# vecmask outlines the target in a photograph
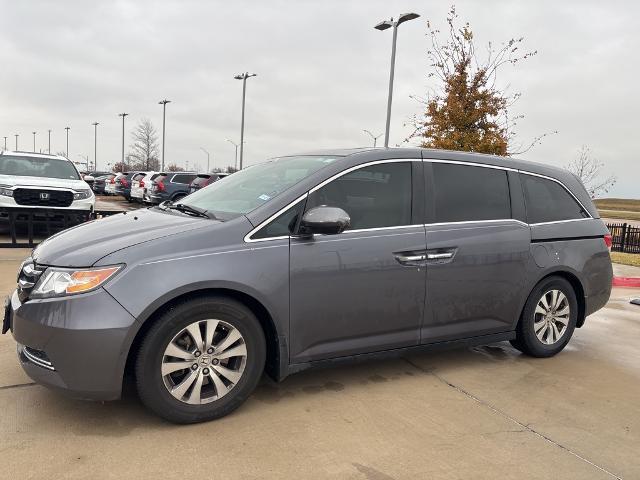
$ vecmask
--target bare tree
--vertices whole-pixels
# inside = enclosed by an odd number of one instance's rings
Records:
[[[580,178],[591,198],[595,198],[608,192],[617,181],[617,177],[613,176],[603,177],[602,167],[605,165],[594,158],[588,146],[584,145],[578,150],[578,156],[565,167],[579,178]]]
[[[177,165],[178,164],[172,163],[166,167],[167,172],[168,171],[171,172],[184,171],[184,168]]]
[[[157,132],[149,118],[142,118],[132,133],[133,142],[130,146],[130,151],[127,155],[127,162],[131,169],[150,170],[159,170],[160,166],[158,156],[159,152]]]

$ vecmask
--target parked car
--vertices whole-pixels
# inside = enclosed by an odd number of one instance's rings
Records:
[[[228,173],[222,172],[218,172],[214,173],[210,173],[198,174],[194,180],[191,183],[189,187],[189,192],[192,193],[208,185],[229,175]]]
[[[124,172],[120,175],[115,178],[115,194],[123,196],[127,201],[131,201],[131,189],[133,178],[142,172],[134,171],[129,172]]]
[[[160,172],[147,191],[147,201],[152,204],[159,204],[164,201],[178,201],[190,193],[189,187],[191,183],[197,176],[197,172]]]
[[[95,197],[87,184],[82,179],[75,165],[63,156],[34,153],[3,151],[0,155],[0,207],[43,208],[94,211]]]
[[[105,190],[107,185],[111,183],[111,181],[116,175],[112,173],[96,177],[94,183],[93,181],[92,189],[95,194],[106,194]]]
[[[123,176],[123,173],[116,173],[114,177],[109,181],[105,184],[105,194],[108,195],[116,195],[116,181],[119,177]]]
[[[133,178],[131,190],[131,198],[139,202],[143,202],[145,194],[153,179],[157,178],[159,174],[156,172],[150,171],[148,172],[143,172],[136,177]]]
[[[35,381],[86,398],[108,400],[120,397],[125,368],[132,367],[141,401],[154,412],[174,422],[189,423],[218,418],[231,412],[249,397],[265,369],[276,380],[316,365],[454,346],[469,346],[508,340],[523,353],[536,357],[552,357],[567,345],[576,327],[583,327],[586,317],[606,305],[612,287],[611,236],[579,179],[566,170],[511,158],[429,149],[333,150],[280,158],[250,167],[172,204],[114,216],[71,229],[39,245],[23,265],[4,320],[4,329],[12,329],[22,367]]]

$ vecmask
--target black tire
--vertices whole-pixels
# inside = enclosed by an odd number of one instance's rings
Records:
[[[174,423],[185,424],[202,422],[220,418],[230,413],[241,405],[254,390],[263,373],[266,355],[266,348],[263,330],[254,314],[245,306],[236,300],[219,296],[204,296],[172,306],[161,315],[144,337],[138,353],[135,367],[137,388],[140,399],[147,407],[160,416]],[[161,367],[166,347],[173,337],[193,322],[212,318],[221,320],[237,329],[242,336],[246,345],[247,355],[244,370],[238,382],[222,397],[209,403],[197,405],[190,405],[173,397],[165,385],[161,372]]]
[[[552,276],[544,279],[535,286],[528,298],[516,329],[516,339],[511,341],[512,346],[527,355],[540,358],[551,357],[562,351],[569,341],[575,329],[578,313],[578,304],[574,287],[562,277]],[[536,334],[534,326],[536,308],[543,295],[553,290],[557,290],[563,293],[568,302],[569,314],[566,329],[555,343],[547,344],[540,340]]]

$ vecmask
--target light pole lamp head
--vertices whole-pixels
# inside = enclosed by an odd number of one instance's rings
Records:
[[[93,126],[95,126],[99,125],[99,122],[96,122],[92,123]]]
[[[162,100],[157,103],[160,104],[166,105],[167,103],[171,103],[171,101],[166,99]]]
[[[382,31],[392,27],[393,25],[393,19],[390,20],[381,22],[374,27],[376,29]]]
[[[254,73],[250,73],[246,72],[246,73],[234,75],[234,79],[243,80],[244,80],[251,77],[257,76],[258,75]]]
[[[416,13],[403,13],[405,14],[401,14],[398,18],[397,24],[399,25],[404,22],[418,18],[420,15]]]

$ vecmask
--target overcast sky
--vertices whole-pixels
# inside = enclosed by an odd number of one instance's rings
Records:
[[[128,112],[126,144],[131,144],[130,130],[142,117],[148,117],[161,132],[162,108],[157,102],[165,97],[173,102],[167,106],[166,161],[206,167],[205,147],[212,155],[214,167],[233,164],[234,147],[224,139],[240,140],[241,82],[232,78],[243,70],[259,74],[247,82],[245,164],[252,164],[269,157],[319,148],[368,146],[371,142],[362,130],[384,131],[391,33],[372,29],[378,21],[413,10],[423,16],[400,27],[390,144],[401,143],[411,130],[403,124],[421,108],[410,96],[422,95],[438,86],[428,75],[426,19],[443,28],[450,1],[351,1],[139,1],[0,1],[0,140],[6,135],[9,149],[14,147],[14,134],[20,134],[19,149],[32,149],[35,129],[38,149],[47,150],[47,129],[52,129],[52,151],[65,151],[65,126],[70,126],[70,159],[79,161],[82,154],[93,158],[93,122],[98,121],[98,169],[120,160],[121,141],[120,112]],[[523,94],[515,109],[526,116],[518,125],[518,138],[524,145],[541,132],[558,131],[522,158],[564,166],[584,143],[619,181],[609,196],[640,197],[640,174],[638,120],[640,110],[638,53],[640,49],[640,2],[530,1],[456,1],[461,19],[469,21],[480,45],[525,36],[524,46],[539,54],[514,68],[506,67],[498,78],[501,84]]]

